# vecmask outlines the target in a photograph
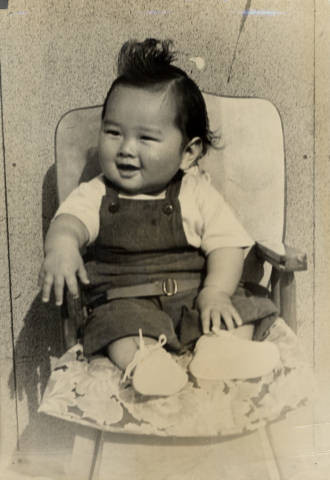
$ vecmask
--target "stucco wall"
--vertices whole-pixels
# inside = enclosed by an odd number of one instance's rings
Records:
[[[6,208],[5,170],[2,128],[3,126],[2,118],[1,85],[1,75],[0,78],[0,178],[0,303],[1,307],[0,322],[0,362],[1,366],[0,379],[0,452],[0,460],[6,456],[16,445],[17,438],[16,411],[16,401],[14,393],[14,377],[10,374],[13,370],[12,321],[10,298],[10,285],[8,251],[8,236]]]
[[[315,344],[315,366],[319,381],[320,399],[315,417],[318,442],[317,448],[321,451],[330,451],[330,390],[329,386],[330,344],[329,316],[330,310],[329,282],[330,266],[330,188],[330,135],[329,131],[330,117],[330,32],[329,24],[330,14],[330,2],[323,0],[317,4],[315,30],[316,46],[315,64],[316,68],[315,77],[315,123],[316,127],[315,142],[315,271],[315,294],[314,298],[315,310],[315,320],[314,324],[315,332],[314,340]]]
[[[37,415],[36,408],[50,370],[50,357],[61,354],[59,313],[54,307],[41,305],[37,285],[37,275],[42,259],[43,234],[55,209],[54,146],[54,133],[57,122],[63,113],[73,108],[101,103],[114,75],[114,59],[122,43],[129,37],[143,38],[148,36],[173,38],[179,54],[179,64],[195,78],[203,90],[228,96],[255,96],[271,100],[280,112],[284,128],[287,168],[287,242],[306,251],[309,259],[309,270],[297,276],[298,332],[311,363],[314,355],[313,327],[314,317],[314,267],[313,262],[314,240],[314,51],[314,4],[309,0],[160,0],[131,1],[108,0],[12,0],[6,12],[1,12],[1,50],[5,153],[11,266],[12,316],[15,348],[19,435],[21,448],[65,448],[70,443],[72,428],[63,423]],[[189,59],[192,55],[205,59],[205,70],[199,71]],[[7,310],[3,321],[10,322],[8,293],[1,291]],[[10,341],[3,350],[10,356]],[[6,263],[4,286],[8,280]],[[5,244],[6,238],[3,234],[0,239]]]

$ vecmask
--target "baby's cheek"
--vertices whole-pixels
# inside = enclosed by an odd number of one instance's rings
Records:
[[[107,141],[99,142],[98,151],[99,160],[104,162],[113,161],[116,157],[118,149],[118,147],[117,142],[113,142],[109,140]]]
[[[145,152],[139,156],[140,160],[140,162],[144,170],[146,170],[152,174],[156,176],[159,174],[162,168],[162,162],[158,155],[150,153],[151,152]]]
[[[108,177],[108,175],[112,176],[115,172],[115,164],[112,157],[110,156],[99,155],[98,160],[99,160],[99,164],[102,172],[103,173]]]

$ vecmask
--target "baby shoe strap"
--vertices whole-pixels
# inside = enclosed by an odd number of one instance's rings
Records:
[[[157,344],[153,345],[147,347],[145,344],[142,333],[142,329],[139,329],[139,348],[136,352],[131,362],[126,367],[122,381],[124,383],[126,380],[131,378],[133,371],[137,365],[144,358],[148,355],[153,351],[157,349],[161,348],[166,344],[167,340],[166,335],[162,334],[159,336]]]

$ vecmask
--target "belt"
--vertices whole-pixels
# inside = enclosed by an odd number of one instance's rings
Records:
[[[92,309],[97,306],[101,305],[113,299],[138,297],[157,296],[163,295],[168,297],[173,296],[178,293],[194,289],[199,287],[201,283],[200,278],[187,279],[183,279],[165,278],[167,279],[158,280],[151,282],[131,286],[117,287],[106,290],[103,294],[95,298],[87,304],[87,309]]]

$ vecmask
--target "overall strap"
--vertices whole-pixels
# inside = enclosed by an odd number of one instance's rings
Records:
[[[118,197],[119,193],[119,189],[108,179],[103,174],[103,180],[105,185],[106,191],[106,192],[105,196],[109,198],[109,211],[113,213],[115,213],[119,208],[119,199]]]

